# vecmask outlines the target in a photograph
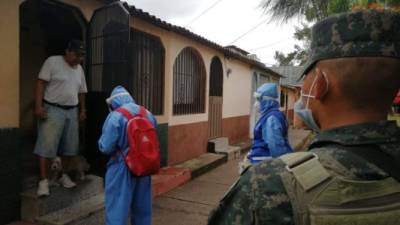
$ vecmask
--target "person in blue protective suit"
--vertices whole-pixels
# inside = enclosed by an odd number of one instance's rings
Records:
[[[265,83],[257,89],[253,96],[256,98],[256,105],[259,105],[259,110],[260,115],[254,129],[254,140],[250,151],[247,155],[247,158],[250,162],[253,165],[265,160],[285,154],[293,151],[288,142],[288,124],[285,115],[279,111],[278,92],[278,86],[274,83]]]
[[[98,142],[99,148],[102,153],[112,156],[107,165],[107,170],[105,178],[105,198],[106,220],[106,225],[127,225],[129,214],[130,216],[132,225],[150,225],[152,216],[152,205],[151,176],[138,177],[134,176],[126,165],[121,153],[127,155],[129,147],[127,136],[127,119],[121,113],[114,111],[121,107],[128,110],[132,114],[139,114],[139,107],[125,88],[118,86],[112,91],[111,96],[106,100],[111,112],[109,114],[103,126],[102,134]],[[153,124],[156,128],[156,119],[151,113],[147,111],[147,117]]]

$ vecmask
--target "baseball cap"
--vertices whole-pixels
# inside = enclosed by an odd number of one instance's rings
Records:
[[[85,55],[86,51],[84,47],[83,42],[79,40],[72,40],[70,41],[69,42],[67,48],[68,50],[73,51],[80,55]]]

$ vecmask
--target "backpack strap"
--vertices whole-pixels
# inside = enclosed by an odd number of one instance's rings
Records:
[[[146,117],[147,113],[146,109],[144,108],[146,107],[140,106],[139,111],[139,113],[134,115],[131,113],[126,109],[122,107],[119,108],[114,111],[116,111],[120,113],[129,120],[130,120],[136,116]]]
[[[292,173],[295,178],[305,191],[309,190],[321,183],[330,177],[330,175],[327,171],[322,165],[319,160],[319,158],[316,154],[309,152],[294,152],[296,153],[287,154],[280,157],[280,158],[286,165],[286,170],[290,173]]]
[[[145,118],[147,114],[147,112],[145,108],[146,107],[140,106],[139,113],[140,116]]]
[[[129,120],[131,120],[134,116],[126,109],[121,107],[115,110],[116,111],[120,113]]]

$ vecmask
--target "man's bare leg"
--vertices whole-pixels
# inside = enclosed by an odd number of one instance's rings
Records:
[[[48,159],[43,157],[39,157],[40,175],[41,179],[38,186],[37,195],[40,196],[47,196],[50,194],[49,191],[49,183],[47,177],[48,179]]]
[[[39,157],[40,159],[39,158],[40,164],[40,176],[42,180],[44,179],[48,179],[48,165],[49,161],[48,159],[43,157]]]

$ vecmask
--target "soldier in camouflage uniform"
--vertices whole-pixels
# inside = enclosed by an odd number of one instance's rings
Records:
[[[338,15],[317,23],[312,30],[312,41],[309,60],[304,69],[305,80],[302,90],[301,107],[297,106],[297,112],[307,125],[320,132],[310,146],[309,151],[294,153],[249,168],[232,187],[209,217],[208,225],[249,225],[253,224],[268,225],[282,224],[287,225],[363,225],[400,224],[400,185],[399,181],[400,145],[400,130],[394,122],[386,121],[386,116],[396,92],[400,86],[400,14],[384,11],[362,11]]]

